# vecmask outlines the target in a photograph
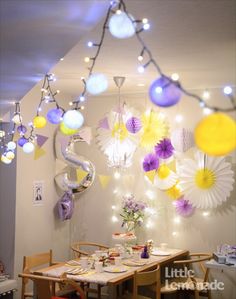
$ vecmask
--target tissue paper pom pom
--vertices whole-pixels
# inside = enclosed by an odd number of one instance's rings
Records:
[[[143,162],[143,170],[146,172],[157,169],[159,166],[159,161],[156,155],[151,153],[147,155],[146,155]]]
[[[187,200],[186,200],[183,198],[182,198],[178,200],[174,203],[175,205],[176,210],[177,214],[182,215],[180,216],[186,217],[191,216],[193,214],[195,210],[191,203]]]
[[[157,156],[162,159],[167,159],[173,155],[174,149],[174,148],[171,143],[170,139],[166,138],[162,140],[155,146],[155,151]]]

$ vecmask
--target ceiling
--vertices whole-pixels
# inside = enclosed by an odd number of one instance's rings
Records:
[[[100,39],[102,24],[101,18],[105,15],[109,0],[85,1],[67,1],[63,0],[43,1],[3,1],[1,3],[3,17],[1,27],[1,84],[0,89],[1,103],[14,99],[19,99],[41,79],[44,73],[51,69],[56,75],[58,79],[54,86],[70,96],[70,100],[78,97],[83,87],[80,80],[81,75],[86,77],[88,65],[83,62],[84,56],[93,56],[94,50],[86,47],[88,40],[96,42]],[[149,19],[151,26],[150,30],[142,33],[146,43],[152,51],[154,56],[165,73],[169,75],[176,72],[180,75],[181,81],[186,88],[200,94],[206,87],[215,95],[211,100],[223,106],[229,104],[222,95],[222,87],[229,84],[235,87],[236,83],[235,67],[236,63],[235,59],[236,45],[235,37],[236,3],[232,0],[218,1],[206,0],[202,1],[190,0],[126,0],[127,6],[130,13],[137,19],[145,17]],[[151,82],[158,75],[152,67],[146,69],[145,74],[138,74],[137,69],[138,63],[137,58],[142,48],[138,43],[135,37],[125,40],[119,40],[112,37],[108,31],[94,71],[104,73],[108,77],[110,84],[106,94],[116,93],[116,87],[112,80],[113,76],[123,75],[127,78],[122,91],[126,94],[142,93],[146,95]],[[61,57],[65,57],[63,61],[59,61]]]

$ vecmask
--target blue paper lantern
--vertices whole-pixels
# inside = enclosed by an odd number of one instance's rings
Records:
[[[23,125],[21,125],[17,127],[17,132],[20,134],[25,134],[27,132],[27,128]]]
[[[56,108],[49,110],[47,114],[47,118],[50,123],[55,124],[59,124],[62,120],[63,110],[59,108]]]
[[[17,142],[20,147],[23,147],[24,144],[28,142],[28,140],[24,137],[22,137],[18,139],[18,142]]]
[[[179,87],[176,85],[166,77],[163,77],[163,76],[152,82],[149,91],[149,96],[151,101],[156,105],[162,107],[169,107],[174,105],[178,103],[181,97],[182,93]]]

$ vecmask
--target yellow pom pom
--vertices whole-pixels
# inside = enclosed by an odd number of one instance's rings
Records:
[[[45,127],[47,122],[45,117],[41,116],[36,116],[33,121],[33,124],[35,128],[41,128]]]
[[[78,129],[73,129],[67,128],[63,122],[61,122],[60,125],[60,131],[65,135],[75,135],[73,134],[77,133]]]
[[[217,112],[206,117],[199,123],[195,129],[194,136],[196,145],[204,152],[210,155],[219,156],[226,155],[236,149],[236,122],[232,118],[227,115],[223,113],[219,113]]]

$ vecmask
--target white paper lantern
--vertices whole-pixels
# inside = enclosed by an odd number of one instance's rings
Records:
[[[6,154],[7,159],[12,160],[13,160],[15,156],[14,152],[10,151],[9,150]]]
[[[28,154],[33,152],[35,148],[34,144],[32,142],[28,142],[23,145],[23,149],[24,153],[27,153]]]
[[[1,161],[6,164],[9,164],[13,161],[9,159],[4,155],[1,156]]]
[[[63,118],[63,122],[67,128],[77,130],[75,129],[79,129],[82,126],[84,122],[84,118],[82,114],[79,111],[75,110],[69,110],[64,114]]]
[[[128,16],[126,13],[122,12],[114,14],[110,19],[109,24],[109,30],[112,35],[117,38],[123,39],[131,37],[135,34],[135,24],[130,20],[134,18],[131,15]]]
[[[16,143],[12,141],[10,141],[9,143],[8,141],[7,148],[10,150],[14,150],[16,147]]]
[[[90,76],[86,82],[86,87],[88,92],[93,95],[97,95],[105,91],[108,87],[108,81],[105,75],[100,73],[96,73],[91,75]]]
[[[14,115],[12,119],[13,122],[18,125],[19,124],[22,122],[22,118],[20,114],[19,115],[18,113]]]

